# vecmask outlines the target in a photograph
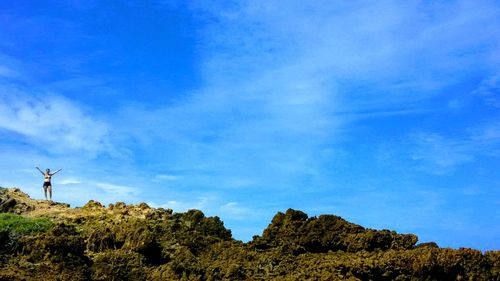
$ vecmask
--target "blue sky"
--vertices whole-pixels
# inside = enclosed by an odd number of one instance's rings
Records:
[[[70,1],[1,1],[0,10],[0,186],[19,186],[34,198],[42,198],[41,178],[34,166],[64,169],[54,179],[54,199],[78,206],[93,198],[106,203],[121,201],[129,203],[146,202],[152,206],[170,208],[178,212],[193,208],[221,217],[236,239],[248,240],[263,230],[276,212],[296,207],[312,215],[331,213],[367,227],[417,234],[421,242],[436,241],[440,246],[500,249],[500,31],[500,3],[494,1],[266,1]]]

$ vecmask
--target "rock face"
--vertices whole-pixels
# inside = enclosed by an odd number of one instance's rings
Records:
[[[415,245],[418,238],[414,235],[402,235],[392,231],[384,230],[378,231],[364,228],[358,225],[352,224],[337,216],[331,215],[322,215],[318,217],[308,218],[307,214],[300,211],[290,209],[283,213],[279,212],[273,219],[272,222],[264,232],[262,237],[255,237],[252,244],[259,249],[279,248],[286,252],[296,254],[309,252],[312,253],[323,253],[331,251],[338,251],[351,252],[385,250],[405,250],[412,249]]]
[[[47,211],[52,213],[63,212],[69,209],[70,205],[68,204],[49,201],[35,200],[31,199],[27,194],[23,192],[18,188],[12,188],[8,189],[4,188],[0,188],[0,212],[5,213],[25,214],[36,211],[41,212]]]
[[[120,202],[105,207],[97,201],[89,201],[83,208],[71,208],[64,204],[33,200],[18,189],[0,189],[0,234],[0,280],[500,280],[500,251],[483,253],[470,249],[441,249],[434,243],[416,246],[417,239],[416,235],[405,235],[386,230],[372,230],[348,222],[337,216],[325,215],[310,218],[303,212],[290,209],[283,213],[279,212],[260,236],[255,236],[252,242],[246,243],[232,239],[230,231],[226,229],[219,217],[206,217],[201,211],[191,210],[185,213],[173,213],[171,209],[151,208],[146,204],[130,205]],[[3,221],[7,216],[10,220],[18,218],[24,226],[15,228]],[[42,219],[45,223],[43,228],[37,227]]]

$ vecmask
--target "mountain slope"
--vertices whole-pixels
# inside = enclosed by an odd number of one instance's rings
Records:
[[[367,229],[332,215],[325,215],[310,218],[303,212],[290,209],[283,213],[279,212],[261,235],[246,243],[234,239],[218,217],[205,217],[201,211],[191,210],[185,213],[175,213],[168,209],[151,208],[145,204],[129,205],[120,202],[106,207],[92,200],[81,208],[70,208],[67,204],[55,203],[31,199],[18,189],[0,189],[0,241],[0,280],[352,280],[500,280],[500,251],[494,251],[483,254],[479,250],[467,249],[441,249],[432,243],[416,246],[417,237],[411,234],[405,235],[391,231]],[[16,220],[14,225],[8,221]]]

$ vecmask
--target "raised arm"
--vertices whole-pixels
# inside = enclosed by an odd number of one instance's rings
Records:
[[[60,169],[55,172],[50,175],[54,175],[62,170],[63,169]]]
[[[38,167],[35,168],[43,175],[45,175],[43,171]]]

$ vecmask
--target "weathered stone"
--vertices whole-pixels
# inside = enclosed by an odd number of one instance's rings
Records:
[[[49,226],[38,231],[21,234],[7,227],[0,229],[0,280],[481,280],[500,280],[500,251],[482,252],[471,249],[441,249],[434,243],[426,243],[415,246],[417,236],[409,234],[399,234],[393,231],[368,229],[333,215],[310,217],[302,211],[290,209],[277,214],[261,236],[255,236],[252,242],[246,243],[232,239],[230,232],[218,217],[206,217],[200,210],[190,210],[185,213],[173,213],[171,209],[151,208],[145,204],[130,205],[120,202],[105,208],[98,202],[90,200],[83,208],[72,209],[63,204],[31,199],[19,190],[0,189],[0,207],[11,212],[19,212],[30,217],[51,219]],[[29,227],[35,227],[40,223],[35,221]]]

